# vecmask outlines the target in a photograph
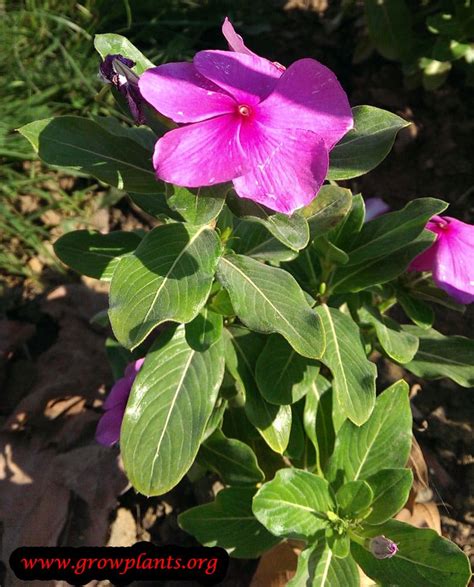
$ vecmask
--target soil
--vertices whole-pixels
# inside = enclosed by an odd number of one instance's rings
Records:
[[[108,331],[89,323],[91,317],[106,306],[106,293],[92,283],[69,276],[67,281],[45,271],[41,293],[28,282],[11,282],[4,320],[0,322],[0,444],[0,478],[2,534],[2,560],[6,562],[11,551],[19,545],[35,544],[50,545],[128,545],[140,540],[150,540],[157,544],[194,544],[193,539],[179,529],[175,518],[180,511],[212,499],[213,478],[207,478],[193,488],[186,480],[164,497],[147,499],[131,490],[120,466],[117,450],[98,447],[93,438],[104,394],[113,382],[103,346]],[[304,10],[296,5],[260,36],[262,46],[273,38],[272,57],[283,63],[310,53],[334,69],[349,92],[351,105],[370,104],[391,110],[414,123],[399,136],[392,152],[379,167],[362,178],[350,182],[351,189],[367,197],[380,196],[396,210],[415,197],[436,196],[450,203],[449,214],[473,223],[473,199],[472,135],[474,120],[470,115],[468,93],[454,74],[442,88],[434,92],[405,89],[399,67],[374,56],[362,64],[351,65],[351,45],[344,27],[327,36],[317,10]],[[419,474],[418,503],[436,503],[440,512],[442,532],[472,556],[474,458],[472,454],[472,416],[474,409],[472,392],[445,380],[425,382],[378,360],[385,383],[403,376],[411,383],[415,434],[423,454],[413,453],[417,471],[428,465],[429,487],[423,473]],[[435,326],[444,333],[473,335],[474,307],[461,314],[444,309],[438,312]],[[113,229],[146,226],[148,222],[124,200],[110,210],[108,222]],[[225,586],[248,586],[255,570],[256,561],[232,561]],[[2,577],[0,568],[0,586],[24,585],[10,576]],[[418,523],[433,526],[425,514]]]

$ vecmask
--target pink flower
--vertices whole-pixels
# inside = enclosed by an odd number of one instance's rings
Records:
[[[288,214],[312,201],[319,190],[327,174],[329,150],[353,127],[352,113],[345,93],[333,73],[319,62],[309,58],[296,61],[286,70],[250,52],[228,21],[224,23],[226,38],[237,51],[202,51],[196,54],[192,63],[171,63],[147,70],[140,78],[139,86],[142,96],[161,113],[182,126],[169,132],[157,141],[153,161],[158,178],[181,186],[196,187],[232,181],[238,195],[264,205],[271,209]]]
[[[389,211],[390,207],[385,201],[377,197],[369,198],[365,200],[366,215],[365,216],[365,222],[368,222]]]
[[[129,364],[126,369],[124,376],[116,381],[103,405],[105,411],[98,424],[96,432],[96,439],[98,443],[108,446],[111,446],[119,441],[120,434],[120,430],[128,399],[135,379],[145,359],[143,358]]]
[[[437,235],[437,239],[431,247],[417,257],[411,264],[408,269],[418,271],[431,271],[435,284],[446,292],[457,301],[464,304],[468,304],[474,302],[474,226],[450,217],[433,216],[427,224],[426,228]]]

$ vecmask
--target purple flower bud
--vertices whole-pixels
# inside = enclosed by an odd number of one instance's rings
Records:
[[[144,358],[133,362],[128,365],[125,371],[124,376],[116,381],[111,390],[103,405],[104,413],[99,421],[96,433],[96,439],[98,443],[108,446],[111,446],[119,441],[121,426],[129,396],[135,379],[145,359]]]
[[[99,67],[99,77],[103,82],[112,84],[126,99],[131,113],[134,119],[137,124],[144,124],[145,120],[143,110],[143,106],[145,102],[138,87],[138,76],[130,69],[135,66],[135,62],[119,54],[106,55],[106,57]]]
[[[375,558],[380,559],[384,559],[393,557],[398,551],[398,547],[396,543],[382,535],[374,537],[370,540],[369,545],[369,549]]]

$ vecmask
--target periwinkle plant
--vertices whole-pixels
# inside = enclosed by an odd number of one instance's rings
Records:
[[[86,230],[69,233],[54,243],[60,260],[85,275],[110,282],[109,318],[116,340],[108,345],[118,379],[102,419],[97,438],[108,445],[118,440],[126,472],[137,492],[156,496],[171,490],[193,468],[193,476],[215,472],[225,486],[213,502],[181,513],[180,525],[204,544],[223,546],[235,557],[256,558],[282,540],[295,537],[305,543],[292,585],[325,585],[347,587],[359,585],[358,567],[379,584],[436,585],[459,587],[469,581],[469,564],[461,549],[432,530],[416,528],[392,519],[406,502],[414,478],[407,465],[412,439],[408,385],[403,379],[376,395],[377,367],[370,359],[374,350],[418,376],[429,379],[447,377],[466,388],[474,383],[474,341],[434,331],[432,303],[464,310],[449,294],[464,302],[472,301],[472,272],[466,265],[440,270],[455,246],[458,260],[472,254],[472,227],[447,218],[453,231],[438,231],[446,202],[426,197],[365,222],[365,201],[336,182],[366,174],[385,158],[405,120],[370,105],[349,108],[346,95],[332,72],[312,59],[301,59],[286,69],[250,52],[227,20],[223,27],[232,51],[200,51],[193,62],[155,66],[121,35],[99,34],[94,42],[103,61],[102,70],[132,119],[142,114],[148,126],[124,126],[114,119],[66,117],[34,122],[20,129],[47,163],[76,168],[128,193],[132,201],[157,220],[152,231],[101,233]],[[399,324],[387,314],[394,305],[402,306],[408,324]],[[172,118],[179,128],[163,127],[163,116]]]

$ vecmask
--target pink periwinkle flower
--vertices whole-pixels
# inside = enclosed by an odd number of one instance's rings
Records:
[[[236,193],[274,210],[289,214],[313,201],[327,174],[329,150],[353,127],[353,118],[347,97],[334,74],[322,64],[310,58],[298,60],[287,69],[249,51],[227,19],[224,24],[224,33],[233,51],[201,51],[196,54],[192,63],[170,63],[146,70],[139,79],[139,88],[142,95],[154,108],[180,125],[157,140],[153,160],[157,178],[185,187],[207,186],[232,180]]]
[[[369,549],[375,558],[380,559],[392,558],[398,551],[398,547],[396,543],[382,535],[374,537],[370,540],[369,545]]]
[[[111,446],[119,441],[121,426],[129,396],[135,379],[145,359],[143,358],[129,364],[126,368],[124,376],[116,381],[103,405],[104,413],[99,421],[96,432],[96,439],[98,443],[108,446]]]
[[[461,303],[468,304],[474,302],[474,226],[451,217],[443,216],[435,216],[427,223],[426,228],[437,235],[436,240],[431,247],[414,259],[408,269],[418,271],[431,271],[435,284],[449,294],[452,298]]]
[[[365,199],[365,210],[366,208],[365,222],[368,222],[389,211],[390,207],[383,199],[376,197],[372,198]]]

